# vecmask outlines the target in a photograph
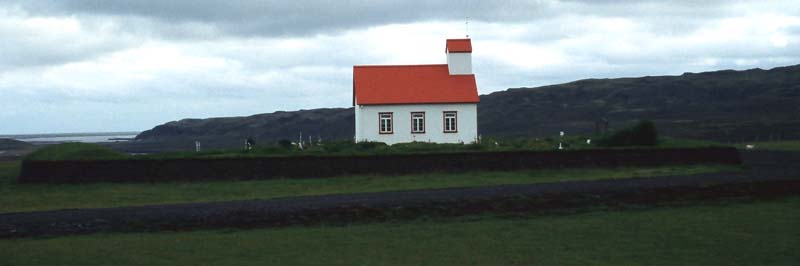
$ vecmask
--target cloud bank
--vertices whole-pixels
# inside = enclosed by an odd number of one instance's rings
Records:
[[[579,79],[672,74],[722,69],[769,68],[800,63],[800,8],[792,1],[544,1],[150,1],[54,1],[32,0],[0,2],[0,134],[143,130],[164,122],[189,117],[239,116],[283,110],[350,106],[353,64],[411,64],[444,62],[444,39],[463,37],[467,32],[465,17],[470,17],[468,31],[474,42],[473,64],[481,94],[513,87],[546,85]]]

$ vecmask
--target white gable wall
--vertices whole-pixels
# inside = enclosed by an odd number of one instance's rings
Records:
[[[451,143],[471,143],[477,139],[477,104],[415,104],[411,105],[356,105],[355,110],[355,141],[376,141],[386,143],[390,145],[398,143],[417,141],[422,142]],[[379,116],[380,112],[393,112],[393,134],[379,134]],[[457,132],[444,134],[443,111],[457,111]],[[425,133],[411,133],[411,112],[425,112]]]
[[[452,75],[457,75],[472,74],[471,57],[471,53],[451,53],[447,52],[447,61],[449,73]]]

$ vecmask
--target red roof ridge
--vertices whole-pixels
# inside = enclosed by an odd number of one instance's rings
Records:
[[[354,65],[353,67],[402,67],[426,67],[443,66],[447,66],[447,64],[414,64],[404,65],[399,64],[395,65]]]
[[[425,104],[458,103],[468,103],[472,104],[480,102],[474,74],[456,75],[450,74],[448,64],[398,64],[394,65],[353,65],[353,105]],[[446,52],[451,53],[471,53],[472,49],[470,39],[447,39]]]
[[[451,53],[471,53],[472,51],[471,39],[467,38],[465,39],[447,39],[446,42],[446,47],[445,51]]]

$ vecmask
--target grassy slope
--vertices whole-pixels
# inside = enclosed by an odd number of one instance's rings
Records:
[[[800,140],[791,140],[789,141],[784,141],[762,142],[758,142],[742,144],[737,145],[737,148],[744,149],[746,145],[754,145],[756,150],[773,150],[796,151],[800,151]]]
[[[19,162],[0,162],[0,212],[46,210],[70,208],[92,208],[171,203],[273,198],[280,197],[310,195],[407,190],[433,188],[485,186],[489,185],[552,182],[571,180],[582,180],[674,175],[740,170],[740,167],[707,165],[609,169],[586,169],[498,172],[476,172],[457,174],[444,174],[440,173],[398,176],[359,176],[315,179],[282,179],[272,180],[238,181],[175,182],[163,183],[104,183],[82,184],[18,184],[14,182],[19,166]]]
[[[574,215],[513,218],[475,217],[447,220],[357,225],[342,227],[296,227],[279,229],[229,230],[165,233],[104,234],[43,239],[0,240],[0,258],[9,265],[796,265],[800,263],[800,253],[796,252],[800,242],[800,197],[775,201],[609,212],[601,211]]]
[[[174,159],[197,158],[237,158],[260,157],[311,156],[335,156],[413,154],[483,152],[534,151],[555,151],[561,142],[566,150],[570,150],[635,148],[633,149],[657,149],[712,147],[726,146],[722,144],[708,141],[680,139],[665,137],[660,138],[657,146],[600,147],[594,144],[586,144],[587,137],[577,136],[569,136],[562,138],[545,138],[541,139],[525,138],[503,138],[497,139],[488,137],[480,144],[444,144],[417,142],[396,144],[391,146],[376,142],[356,143],[348,141],[341,141],[325,142],[319,145],[314,145],[301,150],[293,146],[284,147],[277,144],[269,144],[257,145],[253,150],[231,149],[205,150],[201,152],[169,152],[132,156],[116,151],[102,145],[86,143],[66,143],[47,146],[29,155],[26,159],[33,160],[86,160],[105,159],[109,160],[128,159]]]
[[[128,157],[127,155],[100,145],[85,143],[63,143],[61,144],[51,145],[40,149],[28,155],[25,159],[30,160],[83,160],[106,159],[123,159]]]
[[[0,161],[0,183],[4,186],[12,182],[19,174],[20,167],[21,165],[20,161]]]

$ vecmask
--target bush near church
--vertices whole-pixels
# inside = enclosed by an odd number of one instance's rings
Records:
[[[643,120],[633,126],[616,131],[609,135],[601,137],[598,141],[598,145],[610,147],[627,146],[654,146],[658,144],[658,133],[654,123],[648,120]]]

